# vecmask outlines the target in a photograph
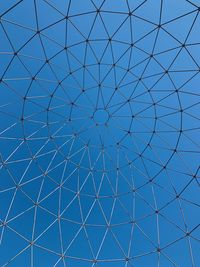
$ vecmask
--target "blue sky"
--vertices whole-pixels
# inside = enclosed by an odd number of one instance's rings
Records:
[[[115,267],[166,267],[175,266],[184,267],[200,265],[199,250],[199,76],[200,65],[199,50],[200,9],[197,1],[177,0],[118,1],[110,0],[61,1],[49,0],[25,0],[21,1],[0,1],[0,19],[0,88],[1,92],[0,105],[0,204],[0,266]]]

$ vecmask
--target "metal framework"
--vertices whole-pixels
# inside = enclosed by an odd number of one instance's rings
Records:
[[[141,1],[129,0],[124,1],[104,0],[60,0],[23,0],[19,1],[5,1],[0,8],[0,64],[0,150],[1,154],[0,173],[0,266],[32,266],[96,267],[191,266],[200,266],[199,238],[199,154],[200,150],[199,133],[199,123],[200,19],[198,1],[178,0]]]

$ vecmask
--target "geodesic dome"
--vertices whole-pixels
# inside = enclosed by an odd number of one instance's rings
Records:
[[[199,125],[200,47],[200,8],[198,0],[59,0],[0,1],[0,154],[0,266],[27,267],[53,266],[64,267],[178,267],[200,266],[199,162],[200,142]]]

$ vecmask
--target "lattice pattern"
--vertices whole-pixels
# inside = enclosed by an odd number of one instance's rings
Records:
[[[199,158],[200,146],[199,137],[200,31],[200,9],[198,1],[180,0],[117,0],[26,0],[16,1],[0,2],[0,93],[0,148],[1,152],[0,175],[0,266],[14,266],[115,267],[178,266],[183,267],[200,266],[199,243],[200,218],[199,207]]]

